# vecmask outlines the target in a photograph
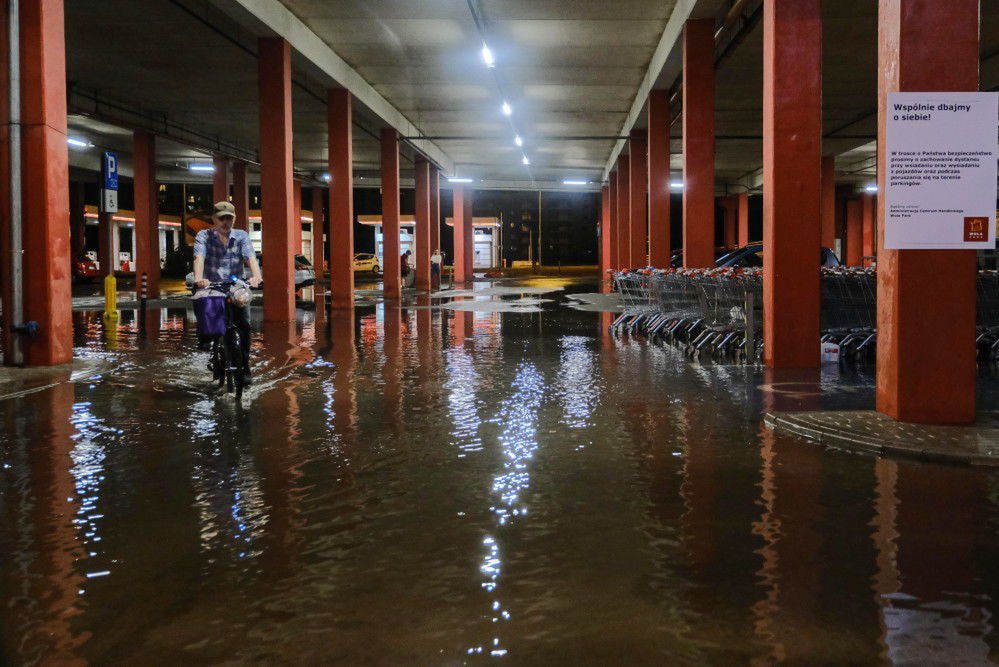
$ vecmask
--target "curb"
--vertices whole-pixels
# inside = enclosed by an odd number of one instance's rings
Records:
[[[947,464],[999,468],[999,450],[994,456],[974,454],[958,451],[909,446],[888,440],[879,440],[847,430],[835,430],[824,424],[819,424],[809,419],[808,413],[764,413],[763,420],[765,426],[773,431],[791,434],[820,444],[830,448],[879,456],[893,456],[901,458]]]

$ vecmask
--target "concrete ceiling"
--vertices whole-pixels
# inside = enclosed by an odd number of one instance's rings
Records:
[[[483,179],[513,181],[560,181],[565,178],[597,180],[614,139],[566,140],[571,136],[614,137],[619,132],[674,4],[674,0],[574,0],[425,0],[421,2],[297,0],[282,0],[283,4],[428,135],[436,137],[454,161],[460,175]],[[496,58],[496,68],[485,68],[480,51],[485,40]],[[509,119],[501,113],[501,102],[507,99],[515,111]],[[513,143],[517,133],[524,139],[523,150]],[[531,161],[530,167],[522,166],[522,151]]]
[[[565,178],[598,182],[622,132],[645,125],[639,91],[676,85],[681,41],[669,37],[680,16],[724,15],[730,0],[421,0],[415,3],[392,0],[120,0],[66,0],[67,68],[70,91],[70,132],[123,154],[126,172],[131,144],[127,127],[163,128],[168,137],[159,142],[159,177],[197,181],[184,167],[189,161],[203,159],[214,149],[254,159],[257,143],[256,40],[280,28],[244,17],[248,4],[281,12],[343,64],[343,68],[371,89],[371,95],[355,99],[354,158],[356,175],[376,183],[379,163],[377,133],[389,118],[403,118],[444,153],[458,174],[480,179],[480,183],[510,187],[555,186]],[[824,110],[825,152],[838,154],[840,175],[860,181],[871,178],[876,114],[876,3],[871,0],[824,2]],[[760,0],[749,0],[742,19],[720,43],[717,70],[717,171],[720,188],[758,187],[762,160],[762,30]],[[295,168],[306,179],[324,171],[327,154],[323,90],[337,83],[315,63],[314,53],[295,53],[293,65]],[[999,0],[982,0],[982,89],[999,88]],[[89,168],[96,164],[96,150],[70,152],[73,165]],[[681,123],[673,125],[674,169],[681,169]],[[479,52],[485,39],[496,57],[496,68],[485,68]],[[415,148],[407,143],[403,151],[403,179],[409,177]],[[499,109],[504,98],[514,107],[509,119]],[[516,133],[524,139],[523,150],[512,143]],[[521,151],[531,159],[530,168],[521,164]]]

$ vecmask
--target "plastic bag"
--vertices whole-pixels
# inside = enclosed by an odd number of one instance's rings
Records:
[[[226,326],[226,298],[222,296],[205,296],[194,300],[194,309],[197,322],[197,333],[204,336],[220,336],[225,334]]]

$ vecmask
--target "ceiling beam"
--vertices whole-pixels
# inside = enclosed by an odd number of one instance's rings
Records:
[[[330,87],[340,86],[351,92],[355,100],[396,130],[415,148],[440,167],[445,174],[454,174],[454,164],[449,155],[433,142],[422,138],[424,133],[399,110],[375,90],[373,86],[335,52],[313,31],[278,0],[211,0],[212,4],[256,35],[280,36],[288,41],[296,55],[300,56],[310,63],[315,70],[327,79],[324,83]]]
[[[659,84],[664,83],[667,88],[680,73],[681,65],[679,51],[673,52],[681,42],[684,24],[692,18],[700,18],[716,16],[724,0],[677,0],[651,59],[649,66],[640,84],[619,135],[628,136],[643,113],[648,95]],[[603,171],[603,180],[607,180],[616,160],[626,145],[626,140],[620,140],[615,143]]]

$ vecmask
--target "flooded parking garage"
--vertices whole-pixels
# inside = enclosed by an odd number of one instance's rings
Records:
[[[127,310],[116,339],[106,340],[98,313],[74,313],[75,355],[88,372],[56,377],[54,386],[0,402],[0,541],[3,661],[12,664],[231,662],[385,664],[457,664],[503,658],[517,663],[986,662],[995,656],[997,478],[986,470],[870,457],[829,450],[764,428],[759,414],[767,409],[869,408],[874,381],[863,368],[790,376],[738,365],[694,364],[673,348],[611,331],[612,314],[573,309],[565,293],[595,291],[591,283],[564,280],[565,290],[546,293],[536,312],[446,310],[437,299],[340,311],[300,309],[295,324],[261,326],[254,336],[255,382],[238,407],[230,396],[215,394],[185,309],[151,311],[143,328]],[[980,402],[988,408],[990,381],[982,378]]]

